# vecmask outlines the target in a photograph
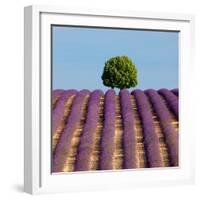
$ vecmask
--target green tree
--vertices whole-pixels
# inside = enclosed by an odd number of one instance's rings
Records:
[[[117,88],[122,89],[127,88],[134,87],[138,84],[137,75],[137,70],[135,65],[132,61],[131,59],[126,56],[118,56],[111,58],[105,62],[104,70],[101,79],[102,77],[103,83],[104,85],[113,88]]]

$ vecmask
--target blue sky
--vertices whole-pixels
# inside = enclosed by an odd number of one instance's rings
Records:
[[[112,57],[117,56],[126,55],[132,59],[136,66],[138,71],[138,84],[136,88],[144,89],[155,88],[153,89],[166,88],[178,88],[178,32],[148,31],[140,30],[108,29],[72,27],[54,26],[53,29],[53,45],[52,49],[53,61],[52,65],[53,89],[91,89],[89,90],[100,89],[105,91],[109,88],[103,85],[101,78],[105,61]]]

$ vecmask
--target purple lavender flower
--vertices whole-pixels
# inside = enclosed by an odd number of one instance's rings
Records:
[[[157,134],[156,134],[153,120],[152,116],[149,102],[146,96],[143,91],[139,90],[135,90],[131,93],[134,95],[136,102],[138,110],[142,125],[143,135],[144,138],[143,141],[146,151],[147,159],[149,167],[163,167],[163,164],[160,151],[159,143],[159,139]]]
[[[76,95],[77,91],[75,90],[65,90],[67,91],[62,91],[62,94],[60,98],[57,102],[56,106],[53,111],[52,114],[52,133],[53,135],[57,133],[56,132],[62,124],[64,119],[64,117],[65,107],[67,102],[72,95]]]
[[[158,93],[154,90],[152,89],[148,89],[150,90],[146,90],[145,92],[148,96],[150,99],[150,101],[159,119],[162,131],[164,135],[166,144],[167,146],[171,164],[173,166],[178,166],[178,135],[171,123],[171,119],[170,114],[165,104],[162,100]]]
[[[94,147],[95,143],[95,135],[97,128],[99,117],[99,113],[100,109],[99,105],[100,103],[100,99],[103,95],[103,92],[99,90],[96,90],[91,93],[88,105],[86,122],[84,127],[82,135],[80,139],[80,143],[78,147],[78,152],[75,167],[75,171],[79,171],[90,170],[90,161]]]
[[[115,109],[115,97],[116,95],[114,90],[108,90],[105,95],[104,115],[104,125],[103,129],[101,142],[100,147],[101,145],[100,164],[100,169],[103,170],[109,170],[113,169],[113,162],[112,164],[114,149],[114,145],[115,127],[115,114],[116,116]]]
[[[179,96],[179,89],[177,88],[173,89],[170,91],[172,92],[177,96]]]
[[[169,106],[169,107],[175,115],[177,120],[179,117],[178,101],[178,97],[172,93],[172,92],[167,89],[161,89],[158,91],[160,95],[161,95],[166,99],[167,103]]]
[[[130,93],[126,89],[122,89],[119,94],[120,98],[121,111],[123,122],[123,139],[124,155],[124,159],[123,168],[128,169],[137,168],[138,166],[137,157],[136,134],[134,128],[135,124],[134,117],[133,108],[130,97]]]
[[[56,89],[52,91],[52,96],[53,100],[57,95],[62,95],[62,93],[66,90],[60,89]]]
[[[72,106],[71,111],[67,120],[67,124],[64,129],[59,139],[54,151],[53,158],[53,162],[52,171],[55,172],[61,172],[64,166],[66,159],[71,148],[71,143],[73,136],[74,133],[77,127],[80,122],[81,118],[81,114],[80,113],[82,109],[86,96],[90,94],[91,93],[87,90],[82,90],[76,95]]]
[[[52,93],[52,107],[54,110],[56,103],[65,90],[59,89],[55,89],[57,90],[53,90]]]

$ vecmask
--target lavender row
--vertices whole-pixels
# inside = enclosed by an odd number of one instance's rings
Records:
[[[161,95],[166,99],[167,103],[174,114],[175,114],[177,120],[179,117],[179,113],[178,104],[178,100],[177,96],[172,93],[172,92],[167,89],[161,89],[158,91],[160,95]]]
[[[137,152],[137,148],[136,143],[137,143],[136,138],[136,133],[134,128],[135,126],[134,116],[132,102],[131,104],[130,94],[128,91],[128,90],[123,89],[125,90],[121,90],[119,94],[120,98],[121,112],[123,120],[123,139],[124,155],[124,159],[123,168],[126,169],[137,168],[138,166]]]
[[[99,163],[101,171],[102,170],[109,170],[113,169],[113,164],[112,159],[113,161],[114,146],[115,126],[115,118],[116,114],[115,109],[115,97],[116,95],[114,90],[108,90],[105,95],[104,114],[104,125],[103,129],[100,149],[101,149],[100,159],[100,163]]]
[[[52,107],[54,110],[55,106],[55,105],[57,101],[64,92],[66,90],[59,89],[55,89],[57,90],[53,90],[52,93]]]
[[[170,91],[172,92],[177,96],[179,96],[179,89],[177,88],[173,89]]]
[[[100,104],[100,99],[103,95],[103,92],[99,90],[96,90],[91,93],[90,98],[88,103],[87,116],[86,121],[81,138],[80,139],[80,143],[78,147],[78,152],[75,167],[75,171],[81,171],[90,170],[90,159],[92,155],[92,152],[94,148],[95,142],[95,135],[97,128],[99,118]]]
[[[52,91],[52,98],[54,99],[58,96],[62,95],[62,93],[66,90],[60,89],[56,89]]]
[[[136,102],[138,110],[142,125],[143,135],[144,138],[143,141],[146,151],[147,159],[149,167],[163,167],[163,163],[160,151],[159,140],[158,136],[155,131],[154,121],[153,120],[149,102],[146,96],[143,91],[139,90],[135,90],[131,93],[134,95]]]
[[[161,128],[165,138],[165,140],[168,150],[170,161],[172,166],[178,166],[178,135],[171,123],[171,119],[170,114],[165,104],[162,100],[158,93],[154,90],[150,89],[145,91],[148,96],[149,96],[150,100],[160,122]]]
[[[71,143],[73,136],[74,133],[77,127],[80,122],[81,118],[81,114],[80,113],[84,104],[84,103],[86,96],[90,94],[91,93],[87,90],[83,90],[79,92],[78,92],[76,96],[75,97],[71,110],[70,114],[67,120],[67,127],[66,125],[59,139],[53,154],[53,164],[52,171],[55,172],[61,172],[64,166],[66,159],[71,148]]]
[[[62,94],[58,101],[57,101],[55,109],[52,112],[52,132],[53,138],[54,136],[57,132],[61,130],[64,125],[64,119],[65,121],[64,117],[66,104],[69,99],[72,95],[76,95],[77,91],[75,90],[69,90],[65,91],[62,91]]]

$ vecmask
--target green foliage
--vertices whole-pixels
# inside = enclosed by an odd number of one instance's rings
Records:
[[[101,79],[102,77],[103,83],[104,85],[113,88],[117,88],[122,89],[127,88],[134,87],[138,84],[137,77],[137,70],[134,64],[131,60],[131,59],[126,56],[115,56],[117,57],[110,58],[105,64],[103,73]]]

